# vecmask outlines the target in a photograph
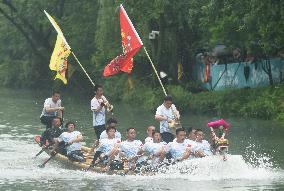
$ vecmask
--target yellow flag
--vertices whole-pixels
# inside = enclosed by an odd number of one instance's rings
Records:
[[[51,70],[53,70],[57,72],[55,79],[57,78],[63,81],[64,84],[67,84],[66,73],[68,65],[67,64],[67,58],[71,52],[69,47],[66,44],[63,38],[58,34],[57,37],[56,43],[51,57],[49,66]]]
[[[183,68],[181,63],[178,63],[178,80],[181,80],[181,78],[183,75]]]

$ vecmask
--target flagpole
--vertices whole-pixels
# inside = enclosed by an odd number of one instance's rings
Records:
[[[78,60],[76,56],[73,52],[72,50],[71,52],[77,62],[80,66],[81,68],[84,72],[94,87],[95,87],[95,84],[94,83],[84,68],[81,64],[79,60]]]
[[[166,90],[165,89],[160,78],[156,69],[147,51],[145,46],[143,47],[148,58],[154,71],[155,71],[155,73],[161,86],[166,97],[167,95]]]

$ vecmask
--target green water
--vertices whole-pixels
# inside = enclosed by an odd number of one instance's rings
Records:
[[[0,89],[0,190],[126,190],[188,190],[194,185],[198,186],[195,190],[284,190],[284,146],[284,124],[270,121],[251,119],[245,119],[225,118],[232,126],[229,133],[230,147],[230,155],[228,161],[202,159],[193,161],[174,167],[168,171],[151,177],[139,176],[111,176],[74,170],[69,167],[62,167],[60,163],[51,160],[44,169],[40,169],[36,166],[48,157],[45,153],[35,160],[31,158],[39,151],[38,146],[34,144],[33,139],[34,135],[43,133],[44,127],[40,122],[39,118],[45,98],[50,97],[41,91]],[[77,95],[62,94],[62,102],[66,109],[64,113],[65,121],[71,120],[77,122],[77,128],[84,135],[84,144],[89,146],[95,137],[92,125],[92,114],[90,110],[90,103],[91,97],[84,97],[79,91]],[[154,119],[154,114],[140,107],[123,103],[114,103],[115,115],[119,122],[118,130],[124,135],[127,127],[135,127],[138,132],[138,138],[142,140],[146,137],[146,127],[153,124],[158,128],[158,124]],[[207,122],[221,116],[210,116],[192,115],[188,113],[182,113],[182,125],[202,128],[208,135]],[[194,170],[189,173],[185,173],[184,169],[194,166]]]

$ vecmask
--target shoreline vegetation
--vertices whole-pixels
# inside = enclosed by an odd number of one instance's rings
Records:
[[[208,114],[212,115],[252,118],[256,118],[268,120],[284,121],[284,85],[281,85],[275,86],[271,86],[255,88],[235,89],[229,89],[221,91],[201,91],[197,93],[192,93],[188,88],[177,85],[170,85],[166,86],[167,92],[169,95],[173,96],[175,105],[182,111],[188,111],[195,114]],[[137,83],[132,90],[124,90],[127,88],[118,85],[116,87],[105,85],[105,90],[106,94],[111,100],[123,102],[141,106],[147,110],[155,111],[156,107],[161,104],[164,96],[161,87],[152,88],[141,83]],[[118,94],[110,92],[118,92],[122,91]]]

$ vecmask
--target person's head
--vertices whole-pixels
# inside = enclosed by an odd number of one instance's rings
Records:
[[[58,127],[57,128],[61,126],[61,119],[58,117],[54,117],[56,118],[53,118],[52,122],[52,126],[54,127]]]
[[[151,126],[153,125],[149,126],[148,125],[147,132],[148,137],[153,137],[153,133],[155,130],[155,126]]]
[[[116,127],[118,122],[117,121],[115,118],[109,118],[106,123],[106,126],[109,127]]]
[[[108,136],[108,138],[112,139],[116,137],[115,136],[116,128],[113,126],[109,126],[106,128],[106,132]]]
[[[153,142],[155,143],[159,143],[161,141],[161,137],[160,132],[156,131],[153,131],[152,135],[153,137]]]
[[[135,140],[136,136],[136,132],[135,128],[131,127],[127,129],[127,136],[128,140]]]
[[[96,85],[95,88],[95,92],[96,96],[100,96],[103,95],[103,87],[100,85]]]
[[[73,132],[75,128],[75,123],[70,121],[66,123],[65,128],[66,128],[68,132]]]
[[[197,143],[198,142],[202,142],[203,138],[204,138],[204,134],[202,130],[200,129],[196,129],[195,134]]]
[[[185,139],[186,133],[184,129],[183,128],[179,128],[177,129],[176,130],[176,138],[178,143],[182,143]]]
[[[168,95],[164,97],[164,105],[166,108],[170,108],[173,102],[173,100],[171,96],[169,95]]]
[[[188,138],[191,140],[195,140],[196,138],[195,134],[196,130],[194,127],[190,127],[189,129],[188,127]]]
[[[56,90],[55,89],[52,93],[52,101],[56,103],[60,98],[60,92]]]

